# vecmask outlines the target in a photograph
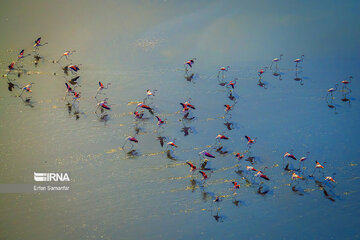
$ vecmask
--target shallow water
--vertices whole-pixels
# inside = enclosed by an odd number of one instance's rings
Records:
[[[219,3],[206,1],[178,3],[170,1],[106,2],[101,4],[94,2],[35,3],[36,9],[29,3],[14,1],[1,10],[1,29],[8,34],[1,40],[1,74],[6,74],[7,66],[22,48],[31,49],[32,40],[41,35],[48,44],[40,48],[40,55],[51,62],[41,60],[36,69],[30,58],[24,58],[24,69],[41,72],[22,76],[15,81],[21,85],[34,81],[32,97],[33,108],[7,90],[6,77],[0,83],[0,174],[1,184],[33,184],[33,172],[68,172],[71,178],[71,192],[0,194],[0,239],[187,239],[191,238],[226,239],[250,238],[293,239],[352,239],[359,238],[358,222],[359,204],[358,177],[359,89],[357,69],[360,51],[356,41],[360,32],[349,30],[360,23],[354,9],[360,5],[355,1],[326,3],[326,7],[309,2],[301,4],[279,1],[273,5],[259,1],[251,4],[232,2]],[[68,113],[63,75],[56,64],[50,63],[68,49],[78,50],[71,57],[73,64],[81,64],[81,97],[79,103],[79,119]],[[221,142],[228,154],[222,155],[213,151],[216,157],[207,164],[213,171],[204,183],[198,173],[191,175],[185,162],[190,161],[199,166],[199,152],[216,143],[215,136],[221,132],[231,139]],[[298,158],[310,152],[305,164],[306,181],[301,181],[294,192],[291,187],[291,173],[283,170],[282,155],[291,150]],[[158,89],[149,103],[167,123],[160,129],[154,119],[136,121],[131,113],[145,96],[146,89]],[[252,163],[244,160],[237,161],[232,153],[248,151],[245,135],[257,138],[247,156],[255,157],[254,167],[265,171],[270,180],[262,183],[245,172],[243,176],[235,172]],[[224,104],[232,104],[225,87],[219,86],[216,76],[219,66],[232,66],[226,74],[226,81],[238,78],[235,89],[236,103],[233,110],[224,118]],[[112,105],[108,121],[102,121],[95,115],[98,81],[111,84],[104,94]],[[342,92],[335,92],[332,103],[337,109],[329,108],[326,99],[327,90],[350,75],[354,77],[349,96],[350,102],[341,102]],[[321,174],[309,179],[316,160],[325,164],[324,174],[333,176],[336,181],[332,190],[327,185],[328,198],[314,181],[323,181]],[[280,53],[285,54],[279,65],[282,80],[267,71],[262,76],[267,89],[258,86],[257,70],[271,63]],[[129,156],[122,149],[125,137],[135,134],[135,126],[139,127],[137,156]],[[194,120],[183,121],[180,103],[189,98],[196,107]],[[178,146],[172,154],[175,159],[169,159],[157,139],[158,135],[174,140]],[[196,76],[191,83],[184,78],[183,61],[193,57],[197,58],[192,71]],[[301,72],[297,77],[293,60],[305,54]],[[186,137],[181,131],[185,125],[193,130]],[[231,185],[235,179],[242,186],[234,192]],[[257,192],[260,185],[269,192],[263,196]],[[226,120],[233,123],[233,130],[228,130],[224,124]],[[222,196],[220,204],[213,203],[214,196]],[[334,12],[343,18],[340,22],[333,18]],[[291,167],[297,168],[299,164],[290,159]],[[302,26],[303,13],[307,26]],[[302,82],[293,80],[301,76]],[[28,25],[30,20],[38,25]]]

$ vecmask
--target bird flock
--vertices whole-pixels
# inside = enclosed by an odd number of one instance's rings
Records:
[[[272,181],[272,176],[266,173],[267,169],[279,165],[260,167],[252,153],[252,149],[258,139],[250,134],[243,136],[240,140],[247,144],[247,150],[230,153],[226,148],[226,143],[229,139],[229,132],[234,129],[234,125],[231,121],[232,113],[236,108],[237,101],[236,92],[238,82],[237,78],[229,80],[227,76],[230,66],[219,67],[216,76],[219,85],[226,88],[227,97],[231,100],[231,103],[224,103],[223,116],[225,128],[219,131],[218,135],[214,136],[213,143],[200,151],[197,156],[183,163],[183,171],[187,172],[185,165],[189,168],[192,186],[201,188],[206,193],[207,182],[216,173],[216,169],[211,168],[211,162],[216,160],[218,156],[231,156],[236,163],[236,178],[228,181],[228,187],[221,193],[213,194],[210,209],[213,210],[213,204],[217,204],[215,219],[220,222],[222,218],[219,214],[219,204],[225,199],[232,199],[234,204],[238,206],[239,202],[236,198],[240,193],[242,187],[252,186],[256,189],[256,193],[264,196],[272,190],[267,186],[267,182]],[[52,64],[56,64],[60,68],[53,75],[64,78],[65,92],[64,100],[68,107],[69,114],[73,114],[78,120],[80,111],[78,104],[81,98],[80,70],[81,64],[72,64],[71,55],[77,52],[73,50],[67,50],[56,60],[49,61],[40,55],[40,49],[49,43],[42,43],[41,36],[35,40],[33,46],[27,50],[23,49],[19,52],[17,59],[11,62],[5,75],[8,85],[8,90],[14,93],[27,105],[34,107],[31,97],[32,89],[34,82],[19,83],[20,77],[28,72],[24,66],[24,59],[32,56],[36,68],[40,61],[46,61]],[[305,194],[304,187],[312,180],[330,201],[335,201],[336,195],[333,191],[336,183],[334,176],[330,176],[326,168],[326,163],[311,159],[309,152],[299,158],[291,150],[278,157],[287,178],[291,190],[301,196]],[[135,132],[124,139],[121,148],[127,156],[134,157],[139,155],[138,146],[142,144],[139,135],[140,129],[136,126],[144,120],[153,120],[158,132],[157,140],[169,159],[176,160],[177,149],[181,149],[181,145],[177,144],[176,138],[166,135],[165,129],[167,124],[167,119],[161,117],[155,106],[157,89],[147,89],[142,100],[138,102],[133,112]],[[95,114],[101,120],[108,121],[111,109],[111,105],[106,94],[112,83],[98,82],[97,92],[94,98],[96,102]],[[188,96],[176,107],[184,125],[181,131],[187,136],[192,132],[192,128],[186,126],[185,121],[191,121],[196,118],[197,105]],[[349,77],[327,90],[326,100],[330,108],[336,108],[332,102],[340,84],[343,97],[341,101],[350,103],[348,96],[351,92],[349,86],[353,77]],[[281,78],[279,66],[283,53],[278,58],[274,58],[269,65],[258,70],[258,86],[268,89],[263,80],[263,74],[268,70],[272,70],[274,76]],[[187,81],[191,82],[196,75],[192,68],[198,63],[196,57],[184,62],[184,76]],[[301,72],[304,55],[294,60],[295,66],[295,80],[302,83]]]

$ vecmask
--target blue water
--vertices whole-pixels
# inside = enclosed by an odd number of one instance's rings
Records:
[[[106,1],[101,4],[95,1],[59,2],[31,2],[11,1],[2,6],[0,26],[5,37],[1,38],[1,75],[6,74],[7,67],[21,49],[30,49],[34,40],[40,35],[47,44],[38,51],[43,58],[35,68],[32,57],[24,58],[24,68],[40,74],[26,74],[15,80],[20,86],[34,81],[31,95],[32,108],[8,90],[5,76],[0,83],[0,180],[8,184],[33,183],[33,172],[69,172],[71,179],[71,191],[58,193],[24,193],[0,195],[0,239],[240,239],[355,239],[359,238],[358,224],[359,204],[358,177],[359,94],[360,86],[358,82],[359,48],[357,41],[359,33],[358,1],[342,3],[334,1],[305,2],[285,1],[248,3],[233,1],[218,2],[206,1],[191,2],[157,1],[120,2]],[[81,82],[78,119],[72,110],[69,115],[65,94],[64,79],[58,65],[50,62],[69,49],[76,49],[68,63],[80,64]],[[205,182],[198,172],[191,174],[185,162],[190,161],[200,167],[199,152],[216,143],[215,136],[221,133],[230,138],[222,143],[224,155],[211,151],[217,158],[209,160],[208,165],[213,171]],[[161,129],[151,114],[145,113],[150,119],[136,121],[131,113],[146,94],[146,89],[158,89],[149,103],[166,123]],[[289,151],[299,158],[310,152],[299,175],[306,176],[292,189],[291,172],[283,170],[282,156]],[[108,97],[112,108],[105,122],[95,115],[98,81],[111,84],[102,97]],[[238,78],[234,91],[235,101],[229,100],[226,88],[219,85],[216,76],[221,66],[231,66],[225,74],[225,82]],[[354,79],[348,87],[353,91],[346,96],[351,102],[341,102],[344,92],[336,91],[332,100],[326,91],[351,75]],[[268,69],[262,76],[263,88],[258,85],[258,69],[271,65],[271,60],[284,53],[279,65],[281,80]],[[139,155],[133,157],[121,149],[125,138],[135,134],[139,142],[135,147]],[[174,159],[170,159],[157,140],[158,135],[174,141],[179,147],[170,153]],[[191,112],[195,119],[182,121],[181,104],[189,98],[197,108]],[[336,180],[332,187],[324,184],[322,173],[310,177],[316,160],[324,165],[323,174]],[[184,61],[197,57],[191,72],[195,74],[192,83],[184,78]],[[261,181],[245,170],[248,165],[264,171],[271,181]],[[293,59],[305,55],[297,76]],[[244,135],[257,138],[250,150]],[[234,152],[246,152],[246,157],[239,162],[234,156]],[[225,115],[224,104],[235,104],[233,110]],[[290,169],[298,169],[298,163],[290,159]],[[181,131],[184,126],[192,128],[187,136]],[[234,192],[232,181],[237,181],[241,187]],[[223,124],[227,121],[233,123],[231,131]],[[321,181],[328,195],[314,181]],[[216,196],[222,196],[219,204],[213,202]],[[260,186],[266,194],[257,194]],[[244,160],[254,156],[254,163]]]

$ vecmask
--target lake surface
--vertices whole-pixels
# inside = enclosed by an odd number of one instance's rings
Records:
[[[250,3],[235,1],[153,1],[75,1],[54,2],[50,1],[13,1],[5,3],[1,10],[0,68],[2,75],[7,74],[7,67],[22,48],[32,55],[21,60],[25,73],[18,78],[15,74],[8,76],[21,87],[33,81],[32,93],[24,93],[23,98],[32,97],[29,104],[17,97],[18,90],[8,91],[7,77],[2,77],[0,84],[0,184],[34,184],[33,172],[69,172],[71,190],[53,193],[0,193],[0,239],[301,239],[359,239],[359,149],[360,119],[358,69],[360,61],[358,1],[320,1],[316,3],[288,1],[254,1]],[[64,57],[60,64],[80,64],[80,99],[70,112],[66,95],[65,80],[77,75],[65,75],[55,62],[65,50],[76,50],[67,61]],[[138,103],[145,98],[147,89],[158,90],[147,102],[166,123],[160,128],[154,116],[145,111],[147,119],[136,120],[132,114]],[[217,157],[208,161],[208,179],[204,181],[198,171],[192,174],[186,160],[200,168],[199,151],[208,150]],[[111,84],[98,99],[108,98],[111,108],[104,120],[102,113],[95,114],[97,107],[96,94],[99,81]],[[224,83],[238,78],[231,101],[226,87],[219,85],[217,75],[220,67],[231,66],[224,76]],[[278,77],[269,68],[262,76],[263,87],[259,86],[258,70],[268,65],[281,54],[285,54],[278,64]],[[309,153],[302,170],[298,172],[299,162],[289,159],[289,171],[284,170],[283,156],[287,151],[299,158]],[[35,68],[33,60],[33,43],[39,35],[46,44],[38,49],[42,58]],[[190,98],[196,109],[191,111],[192,120],[184,120],[181,103]],[[135,136],[139,141],[135,146],[137,155],[128,154],[130,144],[121,149],[127,136]],[[195,62],[187,77],[194,73],[192,82],[185,78],[184,62],[195,57]],[[270,181],[254,177],[254,172],[246,172],[246,166],[251,166],[266,173]],[[220,133],[230,138],[219,142],[227,154],[218,153],[209,146],[221,147],[215,138]],[[158,136],[175,142],[178,148],[172,149],[160,146]],[[347,90],[341,91],[340,81],[354,77]],[[317,160],[326,168],[310,177]],[[304,176],[306,180],[291,181],[292,172]],[[293,60],[303,55],[305,59],[296,70]],[[336,84],[340,85],[332,98],[326,92]],[[332,176],[337,183],[324,183],[324,176]],[[256,139],[249,149],[245,135]],[[224,104],[235,105],[226,115]],[[246,156],[239,161],[235,156],[238,151]],[[234,190],[232,181],[238,182],[241,188]],[[186,137],[183,128],[190,128]],[[220,203],[213,202],[220,195]]]

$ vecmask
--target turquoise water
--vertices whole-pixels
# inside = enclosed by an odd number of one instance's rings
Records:
[[[32,172],[68,172],[71,179],[71,192],[0,194],[0,239],[179,239],[236,239],[240,238],[301,239],[359,239],[357,216],[359,212],[358,141],[359,127],[358,82],[359,48],[357,44],[359,18],[355,12],[359,5],[355,0],[344,3],[331,2],[305,3],[278,1],[272,4],[258,1],[250,4],[227,1],[222,3],[205,1],[180,3],[168,1],[114,2],[31,2],[9,2],[1,11],[1,30],[6,34],[1,40],[1,74],[6,74],[7,67],[21,49],[30,49],[34,40],[40,35],[47,44],[38,51],[45,59],[35,67],[31,56],[24,59],[24,68],[31,72],[15,80],[20,86],[33,81],[31,97],[32,108],[7,89],[6,77],[1,77],[0,178],[3,184],[34,184]],[[78,120],[74,111],[68,112],[63,75],[58,65],[50,63],[68,49],[76,49],[69,62],[80,65],[81,96],[78,106]],[[190,174],[186,161],[200,165],[199,152],[216,143],[215,136],[222,133],[230,139],[221,143],[228,155],[210,151],[217,157],[208,161],[209,178],[204,182],[199,173]],[[150,119],[136,121],[131,113],[146,94],[146,89],[157,89],[154,97],[148,102],[166,123],[160,129],[151,115],[146,113]],[[291,180],[291,173],[283,169],[282,157],[288,150],[299,158],[309,152],[302,175],[307,178],[296,185]],[[105,122],[95,114],[98,81],[112,84],[103,93],[112,107]],[[327,90],[351,75],[355,78],[351,84],[350,103],[341,101],[343,92],[335,92],[334,99],[326,98]],[[326,186],[328,197],[314,180],[323,181],[321,173],[309,178],[316,160],[323,164],[325,176],[332,176],[336,181],[333,188]],[[238,78],[234,92],[235,100],[229,100],[226,88],[218,84],[217,73],[221,66],[231,66],[225,74],[225,82]],[[272,59],[282,53],[283,57],[279,64],[280,79],[268,70],[261,76],[266,88],[258,86],[258,69],[270,65]],[[136,134],[139,143],[135,145],[138,155],[132,157],[121,149],[127,136]],[[189,98],[196,107],[192,112],[193,120],[182,120],[181,104]],[[195,76],[192,82],[185,80],[183,62],[193,57],[197,57],[192,72]],[[247,165],[263,170],[271,181],[260,181],[245,170]],[[157,139],[160,135],[180,146],[168,155]],[[305,56],[297,75],[293,59]],[[249,152],[245,134],[256,139]],[[234,156],[234,152],[246,152],[246,157],[239,162]],[[225,115],[224,104],[235,104],[233,110]],[[241,188],[234,191],[232,181],[237,181]],[[183,127],[190,127],[189,135],[184,136]],[[299,165],[290,159],[290,170]],[[233,123],[232,130],[226,129],[225,122]],[[216,196],[221,196],[219,204],[213,202]],[[254,156],[254,163],[244,160]]]

